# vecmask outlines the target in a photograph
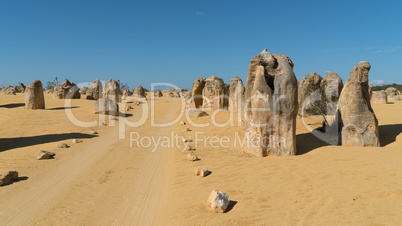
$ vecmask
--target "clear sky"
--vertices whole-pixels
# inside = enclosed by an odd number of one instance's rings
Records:
[[[402,1],[359,1],[355,0],[341,1],[240,1],[206,0],[134,1],[98,0],[94,1],[76,0],[1,0],[0,5],[0,85],[18,85],[19,81],[27,85],[35,79],[41,80],[43,84],[57,76],[61,79],[67,78],[74,83],[86,82],[96,80],[119,79],[133,89],[140,84],[149,89],[151,82],[170,82],[182,88],[190,88],[195,78],[214,75],[223,78],[227,84],[233,76],[239,76],[245,83],[249,61],[266,47],[272,53],[288,55],[295,64],[294,70],[298,79],[312,72],[317,72],[324,78],[326,70],[336,72],[346,81],[352,68],[360,61],[367,61],[371,62],[370,80],[374,83],[402,83],[401,63],[402,59]]]

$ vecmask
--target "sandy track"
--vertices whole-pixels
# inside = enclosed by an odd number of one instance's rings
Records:
[[[164,218],[163,211],[166,200],[167,173],[172,156],[172,149],[159,149],[153,153],[149,148],[138,147],[131,149],[128,144],[128,140],[118,140],[118,127],[111,127],[105,129],[99,138],[92,139],[79,145],[80,151],[60,159],[50,173],[46,173],[36,178],[29,179],[31,184],[30,188],[18,189],[0,203],[0,225],[41,225],[45,224],[68,225],[74,224],[103,225],[149,225],[162,224]],[[139,132],[144,135],[155,136],[155,137],[169,135],[171,128],[151,128],[148,121],[145,125],[139,128],[130,128],[129,130]],[[171,108],[167,102],[160,104],[164,115],[158,114],[162,121],[175,116],[176,108]]]
[[[74,156],[60,165],[57,170],[48,176],[36,182],[32,189],[21,194],[16,194],[15,199],[9,199],[7,204],[3,202],[3,206],[7,206],[7,209],[1,213],[0,222],[1,225],[26,225],[35,214],[48,206],[56,196],[64,195],[63,193],[69,186],[72,183],[84,172],[90,169],[97,160],[103,156],[110,146],[117,141],[117,128],[113,128],[101,137],[106,137],[109,139],[97,139],[89,145],[78,155]]]

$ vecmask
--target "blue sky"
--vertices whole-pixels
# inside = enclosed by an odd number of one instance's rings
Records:
[[[221,0],[151,1],[117,1],[107,0],[86,1],[2,0],[0,6],[0,85],[17,85],[19,81],[28,84],[35,79],[40,79],[44,84],[56,76],[60,79],[66,78],[76,83],[113,78],[128,84],[132,90],[140,84],[149,89],[151,82],[170,82],[182,88],[190,88],[196,77],[220,76],[228,84],[233,76],[239,76],[245,82],[250,59],[266,48],[272,53],[288,55],[295,64],[294,70],[298,79],[312,72],[316,72],[325,77],[325,71],[335,71],[346,81],[352,68],[360,61],[367,61],[371,62],[370,81],[378,81],[402,83],[402,73],[399,67],[402,57],[402,1],[225,1]]]

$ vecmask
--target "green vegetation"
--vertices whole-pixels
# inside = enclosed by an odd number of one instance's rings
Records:
[[[394,83],[395,84],[390,85],[374,86],[372,87],[372,91],[376,91],[385,90],[390,87],[393,87],[402,92],[402,85]]]

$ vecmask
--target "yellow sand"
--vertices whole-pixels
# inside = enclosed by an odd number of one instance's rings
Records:
[[[243,154],[239,147],[234,147],[235,133],[242,134],[242,128],[235,119],[234,126],[217,127],[211,124],[211,115],[193,120],[198,123],[210,123],[209,127],[199,128],[190,125],[180,126],[178,122],[168,127],[151,127],[149,117],[145,124],[138,128],[127,128],[125,140],[118,140],[118,123],[124,119],[117,117],[116,126],[110,126],[111,122],[106,118],[106,127],[92,127],[99,132],[99,136],[89,136],[90,128],[84,128],[74,125],[67,119],[64,109],[64,100],[53,100],[51,94],[46,94],[46,110],[24,110],[24,94],[13,96],[0,95],[0,171],[15,170],[19,171],[20,181],[0,188],[0,225],[195,225],[244,225],[255,224],[280,225],[375,224],[398,225],[402,220],[402,130],[402,102],[373,106],[380,123],[381,148],[368,148],[329,146],[308,133],[299,118],[297,122],[297,146],[299,155],[290,157],[276,157],[254,158]],[[152,147],[130,147],[130,132],[135,132],[143,136],[170,136],[172,131],[186,138],[198,134],[198,138],[210,136],[227,137],[231,141],[228,148],[205,146],[198,141],[195,153],[201,160],[192,163],[186,160],[187,151],[182,152],[179,147],[159,148],[151,153]],[[181,110],[180,99],[155,98],[155,123],[167,122],[177,117]],[[232,201],[228,212],[221,214],[212,213],[206,204],[209,194],[214,189],[226,192]],[[81,99],[72,101],[72,111],[77,118],[83,121],[97,120],[98,116],[91,113],[93,101]],[[141,117],[142,106],[132,105],[134,109],[127,112],[127,120],[136,121]],[[40,150],[55,151],[55,159],[37,161],[36,156]],[[207,167],[213,173],[204,178],[193,176],[197,166]],[[220,123],[226,122],[230,112],[222,111],[215,116]],[[57,149],[55,143],[64,142],[72,146],[67,149]],[[83,143],[77,144],[71,143],[74,138],[83,139]],[[190,128],[192,132],[183,132],[183,128]]]

